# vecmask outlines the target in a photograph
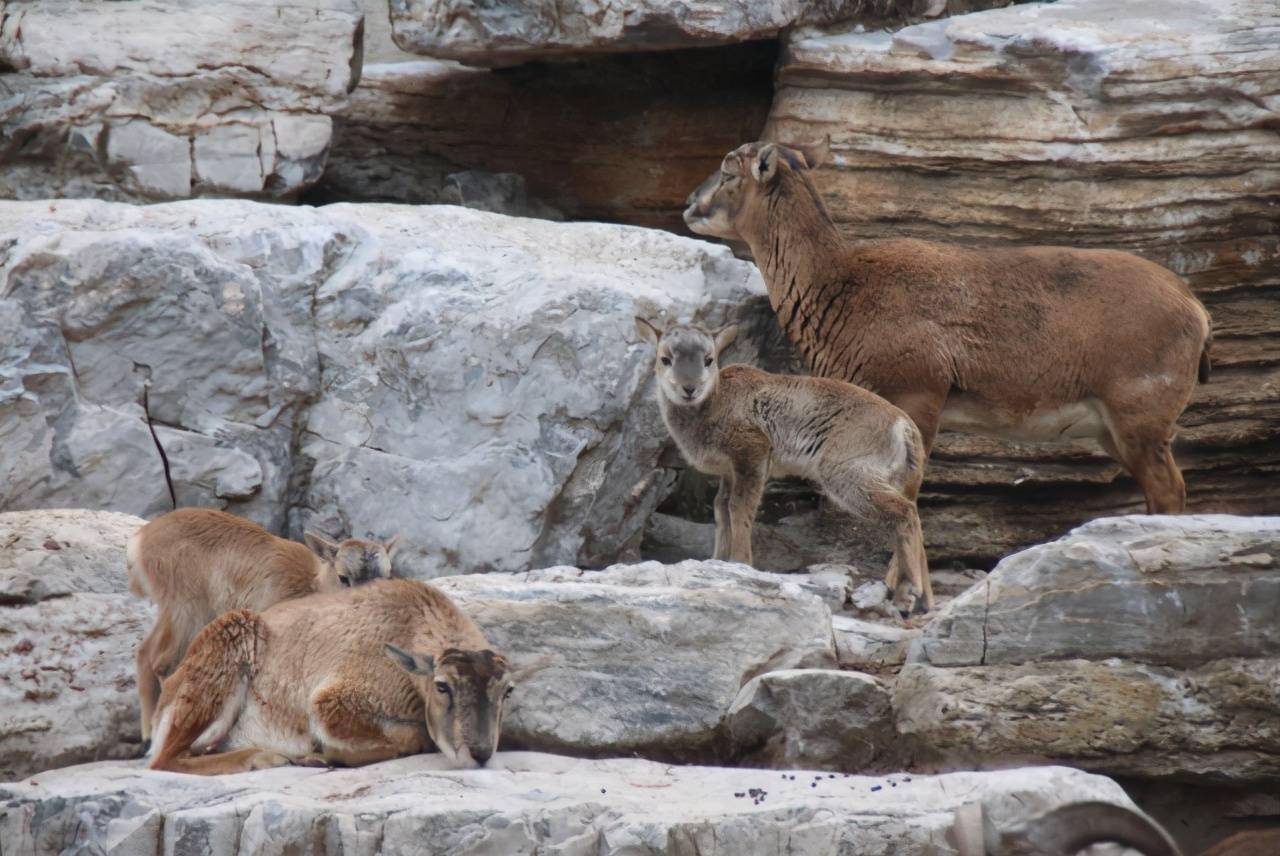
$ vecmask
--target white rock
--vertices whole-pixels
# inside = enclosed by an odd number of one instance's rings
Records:
[[[180,198],[203,193],[291,196],[319,178],[331,133],[330,114],[340,109],[359,76],[362,17],[356,0],[278,0],[210,6],[197,0],[140,0],[122,4],[105,0],[43,0],[9,5],[0,28],[0,61],[12,69],[0,106],[0,131],[7,140],[22,139],[22,150],[0,180],[0,196],[23,198],[87,195],[113,199],[150,200]]]
[[[875,678],[858,672],[827,669],[793,669],[768,672],[753,679],[743,687],[726,715],[727,732],[735,754],[749,764],[786,768],[809,768],[849,771],[896,768],[904,757],[895,734],[891,696],[887,688]]]
[[[127,591],[125,548],[127,540],[146,522],[130,515],[110,512],[89,512],[78,510],[40,510],[0,513],[0,604],[31,603],[80,592],[122,594]]]
[[[878,670],[899,666],[905,662],[913,640],[918,639],[922,632],[920,628],[903,627],[836,614],[832,619],[838,663],[843,667],[864,670]]]
[[[998,825],[1009,825],[1038,812],[1070,801],[1097,800],[1133,806],[1118,785],[1103,777],[1055,767],[935,776],[824,779],[817,788],[799,773],[793,782],[772,771],[669,766],[636,760],[587,761],[527,753],[500,753],[494,760],[505,769],[446,772],[439,755],[422,755],[358,769],[327,771],[285,768],[218,778],[152,773],[128,764],[100,764],[42,774],[36,782],[0,786],[0,847],[12,854],[74,849],[151,854],[194,851],[213,854],[322,851],[361,855],[432,852],[462,856],[527,853],[615,855],[707,853],[762,856],[802,853],[915,856],[942,851],[957,807],[981,799]],[[760,804],[746,794],[753,788],[767,792]]]
[[[484,574],[435,580],[479,623],[493,643],[520,666],[549,656],[552,666],[520,684],[503,732],[517,745],[590,754],[642,753],[651,758],[707,758],[719,732],[720,722],[744,683],[762,672],[834,664],[829,612],[820,600],[783,576],[764,573],[730,563],[689,561],[674,565],[646,563],[587,573],[574,568],[554,568],[522,574]]]
[[[277,531],[315,525],[337,535],[405,536],[398,569],[415,576],[572,563],[602,567],[632,548],[664,488],[657,459],[668,440],[650,391],[652,352],[635,339],[633,314],[723,323],[747,295],[763,290],[757,271],[722,247],[649,230],[593,224],[553,224],[444,207],[354,206],[287,208],[228,200],[138,207],[87,201],[0,204],[0,230],[12,239],[0,276],[0,509],[76,505],[154,516],[172,507],[156,439],[165,450],[178,504],[228,507]]]

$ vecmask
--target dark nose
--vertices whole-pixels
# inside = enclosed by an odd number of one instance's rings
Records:
[[[692,397],[696,390],[696,386],[683,386],[682,388],[687,396]]]
[[[473,759],[479,767],[484,767],[491,758],[493,753],[491,748],[486,747],[484,748],[472,748],[471,755]]]

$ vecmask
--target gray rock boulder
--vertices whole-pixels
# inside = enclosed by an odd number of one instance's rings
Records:
[[[400,49],[477,64],[511,63],[550,55],[670,49],[735,43],[751,39],[769,38],[790,27],[854,19],[875,20],[917,14],[937,15],[951,7],[962,10],[985,5],[981,0],[884,0],[873,3],[854,0],[703,0],[673,5],[659,0],[631,0],[602,6],[581,0],[557,4],[504,1],[481,4],[459,3],[446,0],[391,0],[393,38]]]
[[[331,118],[359,79],[363,20],[356,0],[310,0],[224,5],[213,11],[197,0],[142,0],[123,4],[104,0],[43,0],[9,5],[0,30],[0,64],[5,65],[6,89],[0,101],[0,137],[6,142],[5,169],[0,172],[0,197],[21,198],[80,196],[147,201],[209,195],[292,196],[319,178],[332,134]]]
[[[823,667],[834,663],[829,612],[821,600],[787,579],[729,563],[692,561],[666,566],[652,562],[591,572],[557,567],[523,574],[484,574],[435,580],[483,628],[491,641],[519,665],[545,660],[552,665],[519,685],[503,733],[517,746],[590,755],[639,753],[652,758],[683,760],[712,758],[722,720],[744,683],[765,672],[800,667]]]
[[[127,515],[107,512],[35,511],[0,514],[0,778],[20,778],[49,768],[100,759],[133,757],[139,749],[140,739],[133,649],[152,623],[152,606],[126,593],[125,543],[144,521]]]
[[[1225,515],[1143,516],[1094,520],[1057,541],[1025,550],[1003,560],[986,580],[946,605],[928,626],[918,648],[920,661],[942,666],[1011,664],[1058,659],[1120,657],[1147,663],[1185,667],[1233,657],[1280,657],[1280,517],[1238,517]]]
[[[823,770],[860,771],[898,768],[897,760],[906,754],[898,752],[890,690],[876,678],[856,672],[825,669],[794,669],[766,673],[751,680],[742,689],[726,716],[726,729],[734,754],[746,764],[782,768],[811,768]]]
[[[529,753],[502,753],[494,758],[500,769],[447,771],[440,755],[421,755],[358,769],[328,771],[286,768],[232,776],[204,777],[152,773],[129,764],[102,764],[42,774],[37,781],[0,786],[0,847],[13,856],[67,850],[153,854],[173,852],[230,853],[335,852],[365,856],[381,853],[434,853],[467,856],[537,852],[610,855],[714,853],[754,856],[813,853],[855,856],[919,856],[945,851],[956,808],[980,799],[998,825],[1007,825],[1066,802],[1091,799],[1132,806],[1119,786],[1104,777],[1056,767],[936,776],[824,779],[813,788],[807,775],[785,780],[773,771],[670,766],[632,759],[586,761]]]
[[[223,507],[296,537],[309,525],[338,535],[405,536],[397,570],[412,576],[572,564],[601,567],[633,551],[649,513],[667,488],[658,456],[667,441],[650,388],[652,353],[634,336],[633,314],[723,323],[746,296],[762,289],[757,271],[722,247],[644,229],[519,219],[455,208],[339,205],[313,209],[206,200],[142,207],[87,201],[0,204],[0,231],[8,236],[0,279],[0,509],[79,505],[151,517],[177,504]]]
[[[898,677],[893,690],[898,732],[919,747],[916,762],[931,769],[967,769],[1037,763],[1066,763],[1102,772],[1142,778],[1193,777],[1225,783],[1274,782],[1280,774],[1280,659],[1221,659],[1185,671],[1110,659],[1096,662],[1081,660],[950,668],[908,664]]]

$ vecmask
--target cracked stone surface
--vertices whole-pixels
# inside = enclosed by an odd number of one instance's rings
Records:
[[[154,614],[151,605],[127,593],[124,544],[144,521],[126,514],[73,510],[0,513],[0,779],[20,778],[49,768],[93,760],[134,757],[140,744],[133,647],[149,629]]]
[[[216,9],[198,0],[138,0],[126,4],[104,0],[44,0],[7,3],[0,29],[0,64],[6,66],[4,97],[0,97],[0,139],[5,143],[0,198],[93,197],[117,200],[150,201],[205,195],[292,196],[319,179],[332,135],[332,115],[358,81],[361,64],[362,16],[356,0],[272,0],[219,3]]]
[[[1010,825],[1066,802],[1094,799],[1132,807],[1119,785],[1103,777],[1058,767],[938,776],[825,778],[811,788],[811,776],[798,773],[794,782],[773,771],[670,766],[632,759],[585,761],[531,753],[499,753],[493,761],[502,769],[447,771],[439,755],[421,755],[353,770],[280,769],[222,777],[200,777],[148,772],[129,764],[107,763],[44,773],[35,781],[0,786],[0,845],[8,855],[23,856],[60,849],[158,854],[177,851],[219,854],[325,850],[353,854],[427,852],[460,856],[536,852],[607,855],[718,853],[752,856],[817,853],[845,856],[917,856],[948,851],[946,835],[961,804],[981,799],[997,825]],[[764,791],[763,802],[748,794]]]
[[[604,5],[585,1],[536,3],[502,0],[481,4],[451,0],[392,0],[390,8],[394,41],[401,49],[480,65],[518,62],[558,54],[647,51],[729,44],[752,39],[770,38],[793,26],[855,20],[874,23],[921,14],[932,16],[989,5],[981,0],[827,0],[694,0],[674,5],[660,0],[629,0]]]
[[[1140,516],[1094,520],[1059,540],[1022,551],[1002,561],[986,580],[944,606],[924,631],[915,659],[939,666],[1014,664],[1057,659],[1119,657],[1147,663],[1184,667],[1232,657],[1280,657],[1280,517],[1238,517],[1223,515]]]
[[[820,598],[789,578],[718,561],[688,561],[673,565],[649,562],[592,572],[556,567],[522,574],[488,574],[446,578],[435,582],[480,624],[489,639],[518,665],[549,658],[550,667],[523,681],[504,724],[504,736],[520,746],[589,755],[641,754],[647,757],[683,760],[713,758],[721,722],[744,683],[767,671],[834,665],[830,612]]]
[[[1112,658],[1098,661],[1079,660],[947,668],[908,663],[893,688],[899,735],[918,746],[915,763],[926,769],[967,769],[1048,762],[1070,764],[1105,773],[1153,779],[1176,777],[1234,784],[1275,782],[1280,768],[1280,659],[1220,659],[1184,671]]]
[[[633,551],[648,515],[666,487],[658,456],[667,441],[651,391],[651,351],[635,340],[633,314],[722,323],[744,298],[763,289],[755,268],[712,244],[636,228],[519,219],[443,206],[338,205],[315,209],[205,200],[144,207],[88,201],[0,202],[0,371],[0,510],[78,505],[151,517],[170,508],[169,482],[180,505],[222,506],[296,538],[309,525],[336,535],[404,536],[397,572],[420,577],[565,564],[604,566]],[[156,441],[169,458],[168,482]]]
[[[788,141],[832,140],[832,157],[813,178],[841,231],[858,238],[913,237],[978,244],[1037,244],[1116,248],[1136,252],[1183,274],[1214,317],[1213,379],[1198,388],[1181,420],[1175,454],[1186,476],[1191,511],[1270,514],[1280,507],[1280,334],[1276,324],[1275,291],[1280,282],[1280,137],[1274,119],[1280,100],[1280,7],[1270,0],[1057,0],[914,23],[895,32],[851,27],[800,28],[786,35],[765,139]],[[992,563],[1020,548],[1057,537],[1086,519],[1143,511],[1141,493],[1118,466],[1094,447],[1019,444],[944,432],[933,453],[924,486],[922,520],[932,559]]]

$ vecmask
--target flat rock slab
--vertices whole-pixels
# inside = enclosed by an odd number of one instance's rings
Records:
[[[146,521],[132,515],[106,511],[77,510],[40,510],[0,513],[0,607],[21,603],[33,603],[78,592],[123,593],[127,591],[125,548],[128,540]]]
[[[423,853],[457,856],[553,852],[564,856],[715,853],[754,856],[813,853],[853,856],[914,856],[946,851],[946,834],[960,805],[982,799],[993,819],[1003,825],[1066,802],[1091,799],[1132,806],[1119,786],[1104,777],[1056,767],[936,776],[830,777],[797,771],[793,780],[775,771],[669,766],[635,760],[584,761],[530,753],[501,753],[494,760],[504,768],[450,773],[439,755],[422,755],[358,769],[327,771],[291,768],[212,778],[148,772],[133,764],[102,764],[48,772],[34,781],[0,787],[0,848],[11,856],[25,856],[66,850],[147,854],[199,852],[204,854],[326,852],[350,854]]]
[[[1227,657],[1280,657],[1280,517],[1240,517],[1224,515],[1142,516],[1094,520],[1059,540],[1008,556],[984,581],[946,605],[927,627],[917,650],[919,660],[940,666],[1009,664],[1055,659],[1120,657],[1155,664],[1187,667]]]
[[[510,0],[481,3],[461,3],[450,0],[393,0],[390,7],[394,42],[403,50],[478,64],[512,63],[559,54],[650,51],[729,44],[752,39],[771,38],[787,27],[850,20],[878,20],[926,12],[934,16],[950,8],[965,10],[993,3],[980,0],[883,0],[869,4],[861,0],[697,0],[676,4],[658,0],[627,0],[605,4],[577,0],[552,4]]]
[[[835,660],[829,611],[819,598],[788,579],[730,563],[689,561],[674,565],[646,563],[591,572],[558,567],[521,574],[483,574],[434,580],[480,625],[490,640],[519,665],[544,660],[551,666],[521,682],[504,725],[504,736],[519,746],[589,755],[614,755],[637,752],[649,757],[680,760],[713,758],[722,719],[743,685],[758,674],[778,669],[830,666]]]
[[[1012,665],[947,668],[907,664],[894,684],[893,701],[899,734],[917,745],[916,763],[934,769],[1013,766],[1029,763],[1067,763],[1110,774],[1147,778],[1196,777],[1223,783],[1274,783],[1280,776],[1280,658],[1253,660],[1223,659],[1183,671],[1114,659],[1097,662],[1080,660]]]

